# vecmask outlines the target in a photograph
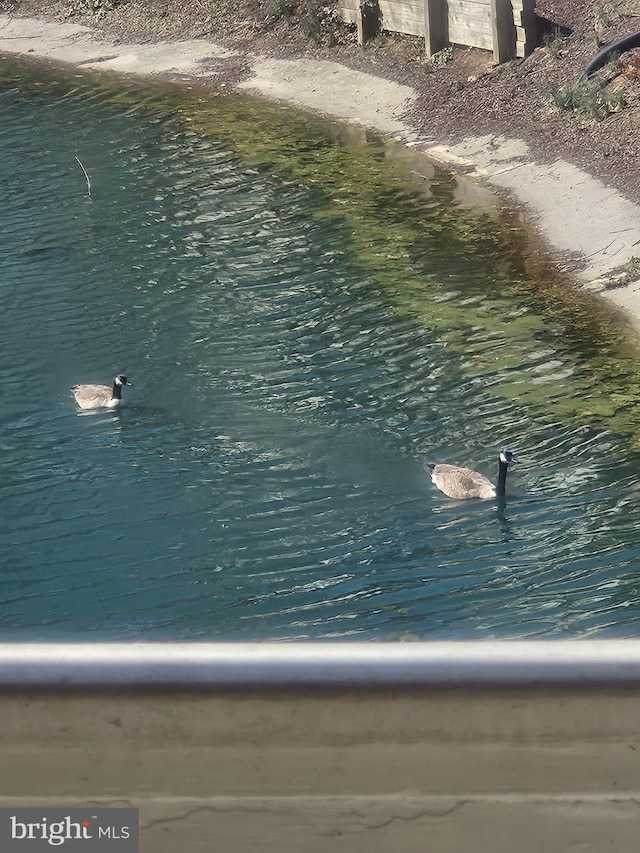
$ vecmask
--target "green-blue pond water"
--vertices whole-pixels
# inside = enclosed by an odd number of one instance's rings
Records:
[[[391,160],[382,140],[345,137],[329,123],[252,100],[188,93],[4,62],[0,72],[0,225],[2,334],[0,340],[0,639],[166,639],[435,638],[636,635],[640,613],[640,460],[637,355],[607,311],[524,261],[525,243],[515,215],[482,213],[462,205],[453,176],[436,170],[429,186],[411,184],[411,166]],[[494,478],[498,450],[513,449],[521,461],[509,474],[507,504],[452,502],[435,490],[422,467],[427,459],[470,465]],[[123,411],[80,412],[67,389],[76,382],[110,382],[121,371],[133,381]],[[90,195],[77,156],[92,182]]]

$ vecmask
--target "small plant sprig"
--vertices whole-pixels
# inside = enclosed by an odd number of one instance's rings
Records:
[[[321,21],[323,13],[321,6],[320,0],[304,0],[301,22],[302,31],[307,37],[314,41],[319,41],[321,28]]]
[[[623,4],[624,0],[605,0],[605,2],[598,4],[595,11],[594,24],[594,35],[596,46],[600,47],[606,42],[605,33],[609,27],[623,19],[626,15],[623,9]]]
[[[606,290],[610,290],[624,287],[640,279],[640,257],[632,256],[624,263],[617,268],[609,273],[609,279],[604,288]]]
[[[341,20],[338,12],[334,9],[323,5],[323,0],[268,0],[265,9],[263,25],[266,30],[274,30],[281,21],[289,21],[297,17],[302,31],[307,38],[317,43],[321,42],[332,26]]]
[[[555,60],[560,56],[564,42],[566,37],[559,26],[554,26],[551,32],[544,33],[543,40],[543,45],[548,55]]]
[[[281,21],[292,17],[294,9],[293,4],[288,0],[269,0],[266,7],[264,19],[264,24],[267,29],[273,29]]]
[[[628,276],[630,280],[640,279],[640,257],[632,256],[627,262],[621,265],[621,272]]]
[[[618,112],[626,106],[626,100],[623,92],[609,93],[599,80],[589,80],[581,81],[575,84],[562,86],[552,89],[551,95],[554,105],[561,111],[572,111],[582,118],[597,120],[603,120],[613,113]]]
[[[67,17],[72,17],[76,15],[88,13],[92,15],[98,20],[105,17],[107,13],[127,1],[125,0],[73,0],[67,11]]]
[[[424,63],[425,67],[429,70],[435,70],[438,68],[443,67],[452,59],[453,51],[453,47],[449,46],[442,49],[426,59]]]

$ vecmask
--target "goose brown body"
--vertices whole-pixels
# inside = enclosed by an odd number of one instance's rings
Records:
[[[454,499],[467,499],[471,498],[490,499],[496,496],[496,488],[490,480],[478,472],[468,468],[445,464],[435,464],[430,469],[431,479],[435,486],[447,496]]]
[[[133,387],[124,375],[120,374],[114,378],[113,386],[94,384],[84,384],[72,386],[71,391],[79,407],[83,409],[106,408],[116,408],[123,405],[122,394],[122,387],[126,385]]]
[[[496,497],[504,496],[507,470],[509,464],[516,461],[514,454],[509,451],[501,451],[498,458],[499,464],[498,478],[495,485],[484,475],[469,468],[447,464],[435,463],[427,463],[426,468],[435,486],[448,497],[458,500],[471,499],[480,499],[489,500]]]

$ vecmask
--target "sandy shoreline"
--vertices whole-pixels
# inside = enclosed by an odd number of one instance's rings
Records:
[[[139,76],[182,77],[217,85],[225,83],[225,62],[231,67],[241,58],[250,65],[250,75],[237,88],[372,128],[452,169],[482,180],[488,187],[508,195],[515,204],[524,208],[542,237],[558,255],[581,258],[577,280],[622,307],[640,330],[640,279],[609,290],[622,266],[632,258],[640,258],[640,207],[625,199],[620,193],[567,162],[558,159],[552,165],[533,162],[525,142],[498,136],[470,137],[449,148],[421,136],[403,118],[416,96],[412,88],[327,61],[277,59],[258,55],[242,56],[205,39],[147,44],[117,43],[108,41],[88,27],[67,23],[54,23],[0,14],[0,52],[50,59],[88,69],[98,69]]]

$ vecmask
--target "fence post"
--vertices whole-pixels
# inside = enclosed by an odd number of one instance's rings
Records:
[[[381,32],[382,16],[378,0],[360,0],[358,7],[356,23],[357,23],[357,33],[358,43],[361,47],[366,42],[376,37]]]
[[[424,19],[425,41],[425,50],[428,57],[433,55],[448,45],[448,29],[446,9],[446,0],[424,0]]]
[[[513,11],[511,0],[491,0],[491,11],[493,46],[493,55],[495,63],[500,63],[514,59],[516,54],[516,35]]]
[[[514,19],[516,34],[516,53],[518,57],[527,57],[539,43],[539,32],[538,19],[535,14],[535,0],[512,0]]]

